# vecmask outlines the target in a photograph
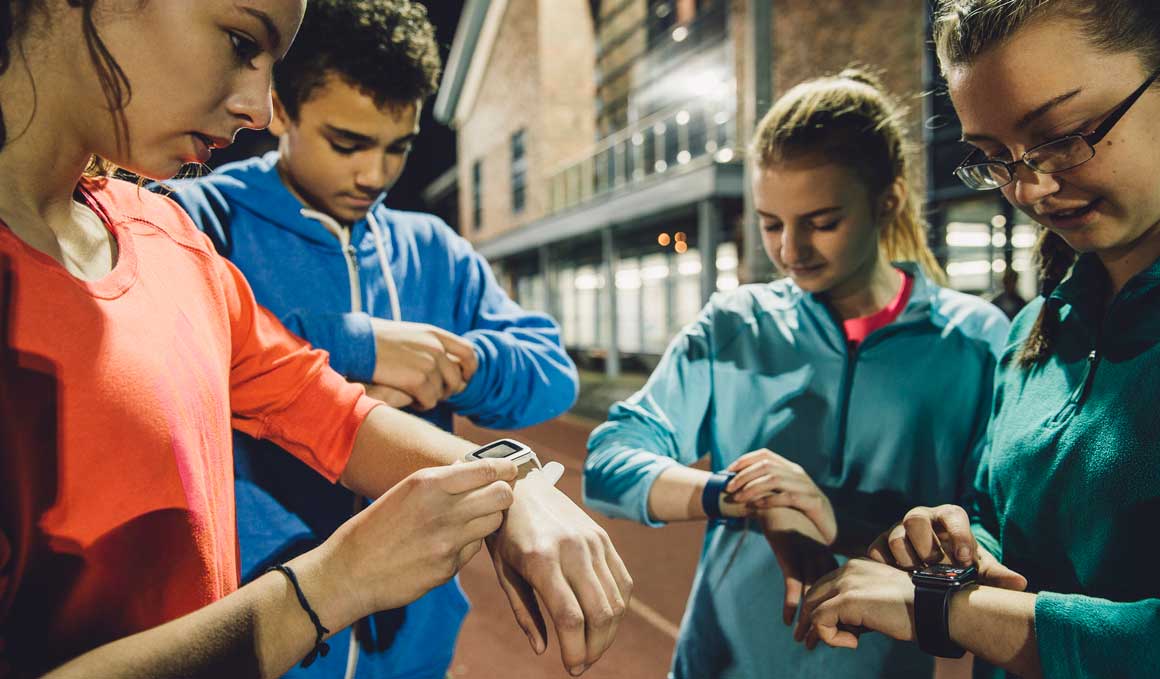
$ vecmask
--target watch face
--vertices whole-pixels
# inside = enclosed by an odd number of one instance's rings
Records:
[[[514,442],[503,440],[488,445],[471,453],[471,457],[476,459],[499,458],[506,458],[526,450],[526,447],[516,445]]]
[[[912,574],[912,580],[935,584],[960,584],[974,580],[977,572],[975,566],[959,566],[943,564],[935,564],[919,569]]]

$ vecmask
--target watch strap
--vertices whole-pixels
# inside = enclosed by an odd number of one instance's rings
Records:
[[[915,595],[914,599],[916,636],[920,649],[929,654],[940,657],[961,658],[966,651],[951,640],[949,632],[949,607],[951,595],[959,588],[934,587],[923,583],[915,583]]]
[[[735,472],[716,472],[710,476],[702,492],[701,499],[702,508],[709,519],[718,519],[723,518],[720,506],[720,497],[724,492],[726,487],[736,474]]]

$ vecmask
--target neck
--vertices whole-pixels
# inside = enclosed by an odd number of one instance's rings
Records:
[[[1144,234],[1129,245],[1096,253],[1108,274],[1112,296],[1116,296],[1132,278],[1160,259],[1160,221],[1150,227]]]
[[[855,276],[827,292],[826,297],[830,305],[842,321],[868,316],[886,307],[898,293],[901,287],[901,280],[897,271],[884,256],[879,256],[870,265],[864,274]]]
[[[12,59],[8,68],[0,77],[0,90],[6,134],[0,158],[0,216],[13,231],[53,231],[40,235],[47,236],[72,224],[73,208],[72,196],[91,155],[68,117],[69,107],[62,105],[68,96],[59,98],[53,93],[68,89],[68,84],[54,82],[52,60],[47,45],[27,45],[25,53],[34,58],[27,62],[17,44],[12,44],[10,50]]]
[[[349,229],[353,225],[345,220],[341,219],[312,203],[298,188],[292,177],[286,170],[280,158],[275,164],[275,168],[282,183],[295,198],[305,207],[315,211],[320,212],[328,216],[345,229]]]

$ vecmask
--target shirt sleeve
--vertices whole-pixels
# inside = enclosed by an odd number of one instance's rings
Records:
[[[454,258],[457,313],[456,327],[471,328],[461,335],[474,344],[479,363],[478,370],[465,389],[448,400],[457,413],[468,417],[481,426],[495,428],[522,428],[553,418],[567,411],[575,402],[578,391],[578,372],[563,347],[560,329],[554,320],[545,314],[525,310],[511,300],[495,279],[487,262],[464,242],[454,241],[447,245]]]
[[[674,339],[644,387],[627,400],[613,404],[607,421],[594,431],[589,440],[583,480],[583,495],[585,503],[611,517],[632,519],[650,526],[665,525],[651,518],[648,511],[648,497],[655,479],[666,469],[676,464],[691,465],[710,447],[708,412],[712,398],[712,369],[710,308]]]
[[[256,438],[271,440],[333,482],[339,478],[350,456],[357,431],[371,409],[380,404],[366,396],[362,387],[348,382],[328,365],[326,352],[313,348],[291,333],[269,312],[258,304],[240,271],[225,258],[214,257],[226,298],[231,329],[232,361],[230,376],[230,394],[233,427]]]
[[[1132,602],[1117,602],[1080,595],[1043,592],[1036,598],[1035,625],[1043,676],[1082,679],[1111,679],[1152,676],[1160,666],[1160,599],[1153,598]],[[1148,567],[1143,562],[1134,567]]]

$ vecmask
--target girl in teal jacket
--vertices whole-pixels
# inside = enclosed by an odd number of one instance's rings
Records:
[[[799,85],[778,101],[760,125],[752,155],[757,167],[753,189],[766,250],[785,279],[716,295],[696,320],[675,338],[644,389],[611,409],[609,420],[592,434],[585,470],[585,501],[604,513],[653,525],[711,517],[671,671],[676,679],[798,677],[931,677],[932,660],[907,645],[879,637],[854,654],[832,651],[810,655],[792,639],[789,627],[803,585],[834,565],[834,553],[860,552],[902,509],[921,501],[958,502],[971,486],[989,414],[993,372],[1009,324],[1001,312],[982,301],[938,286],[943,275],[928,249],[907,170],[900,111],[868,74],[849,71]],[[714,472],[737,472],[725,490],[726,502],[702,507],[701,496],[724,478],[688,467],[706,454]]]
[[[979,583],[950,596],[947,625],[951,641],[1001,669],[978,667],[977,676],[1010,673],[1027,678],[1160,677],[1160,589],[1155,572],[1157,522],[1160,518],[1160,419],[1154,397],[1160,375],[1160,117],[1160,6],[1152,0],[1104,0],[1098,3],[1063,0],[943,0],[935,25],[939,55],[966,138],[974,147],[958,174],[971,188],[1002,190],[1005,197],[1042,225],[1043,294],[1017,317],[997,375],[989,447],[979,471],[977,501],[967,506],[918,507],[872,547],[873,561],[855,561],[811,590],[801,617],[815,636],[834,645],[865,643],[837,626],[849,622],[907,640],[924,621],[912,618],[913,589],[905,572],[889,567],[952,559],[978,566]]]

